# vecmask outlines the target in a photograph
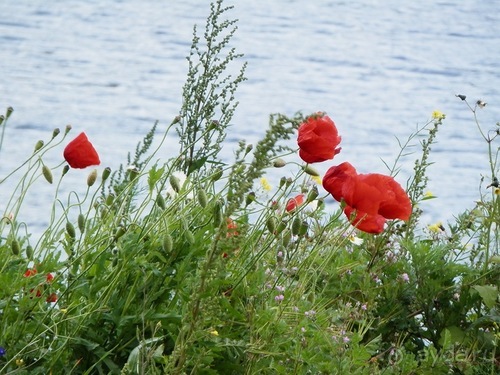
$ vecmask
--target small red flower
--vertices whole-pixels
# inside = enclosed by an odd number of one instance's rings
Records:
[[[226,221],[227,223],[227,237],[231,237],[239,235],[239,234],[237,231],[237,224],[230,218],[229,217]]]
[[[25,277],[31,277],[37,274],[37,270],[35,269],[29,269],[22,275]]]
[[[323,186],[337,201],[346,203],[344,211],[353,225],[366,232],[371,233],[379,233],[383,231],[383,227],[386,219],[395,219],[408,220],[411,214],[412,207],[410,199],[402,187],[390,176],[375,173],[367,174],[358,174],[353,166],[346,161],[338,166],[331,167],[324,176],[323,182]],[[355,211],[354,218],[350,215]]]
[[[58,298],[56,293],[52,293],[47,297],[46,302],[53,303],[57,302]]]
[[[301,206],[304,202],[304,194],[298,194],[296,197],[289,199],[287,203],[285,208],[287,212],[291,212],[295,210],[297,207]]]
[[[85,133],[82,132],[73,140],[68,144],[64,150],[64,158],[72,168],[77,168],[81,169],[89,166],[96,165],[100,165],[100,160],[96,150],[95,149],[88,139]]]
[[[311,163],[320,162],[331,159],[340,152],[341,148],[337,148],[341,141],[339,134],[334,122],[329,117],[322,113],[318,113],[309,117],[299,126],[298,133],[299,156],[307,163]]]

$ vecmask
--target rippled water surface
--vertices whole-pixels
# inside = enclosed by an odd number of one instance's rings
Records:
[[[325,111],[334,119],[343,138],[342,150],[333,163],[349,160],[362,172],[386,172],[383,159],[391,165],[399,151],[396,137],[404,140],[437,109],[447,115],[433,150],[429,188],[438,198],[423,205],[427,221],[447,220],[470,206],[479,195],[479,183],[482,176],[489,180],[487,146],[480,136],[471,113],[455,94],[466,94],[472,103],[481,98],[489,104],[477,114],[485,130],[492,129],[500,118],[500,3],[469,1],[324,1],[258,1],[226,2],[236,6],[229,14],[239,19],[237,32],[232,44],[248,63],[247,80],[236,95],[240,103],[223,153],[229,161],[238,139],[256,142],[265,131],[270,113],[285,113]],[[30,154],[37,139],[49,139],[53,128],[72,124],[74,133],[85,131],[99,151],[103,167],[117,168],[157,119],[162,132],[179,111],[181,91],[187,69],[185,57],[189,51],[194,23],[202,29],[209,10],[208,2],[191,0],[177,1],[79,1],[69,0],[56,2],[3,1],[0,5],[0,107],[14,106],[15,111],[9,123],[0,158],[0,179]],[[54,187],[40,181],[35,184],[35,193],[27,197],[21,220],[42,226],[48,216],[48,203],[53,200]],[[70,171],[61,192],[82,191],[88,171]],[[400,181],[404,185],[416,155],[402,159]],[[54,167],[61,162],[62,145],[44,161]],[[0,185],[0,198],[5,201],[13,187],[15,179]],[[170,157],[178,144],[172,136],[162,156]],[[326,170],[329,162],[318,168]]]

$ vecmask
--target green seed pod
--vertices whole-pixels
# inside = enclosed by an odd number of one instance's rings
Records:
[[[34,250],[31,245],[27,245],[26,250],[26,255],[28,260],[33,260],[34,254]]]
[[[251,203],[255,201],[256,197],[256,196],[255,192],[250,192],[246,197],[246,202],[245,200],[246,206],[247,206],[251,204]]]
[[[15,255],[19,255],[21,248],[20,250],[20,245],[18,241],[15,239],[13,239],[11,245],[11,250],[14,256]]]
[[[14,110],[13,107],[9,106],[7,109],[6,114],[6,119],[8,119],[10,117]]]
[[[41,149],[44,145],[44,144],[43,140],[38,140],[36,144],[35,143],[34,152],[35,153]]]
[[[52,137],[53,138],[58,137],[56,136],[60,133],[60,129],[58,128],[56,128],[53,130]]]
[[[300,227],[298,235],[300,236],[304,236],[306,235],[308,231],[309,225],[307,222],[308,221],[303,221],[300,226]]]
[[[72,127],[72,126],[68,124],[67,126],[66,124],[65,131],[65,135],[66,135],[71,131]]]
[[[282,245],[286,248],[289,244],[291,240],[292,236],[292,234],[290,230],[288,229],[284,231],[282,237]]]
[[[76,238],[76,232],[74,227],[73,224],[68,221],[66,223],[66,231],[70,237],[71,238],[73,239]]]
[[[293,235],[298,235],[302,224],[302,221],[297,215],[292,222],[291,231]]]
[[[163,210],[165,210],[166,206],[165,200],[164,197],[160,194],[158,194],[155,201],[158,207],[159,207]]]
[[[107,206],[111,206],[113,204],[115,197],[116,196],[112,193],[111,193],[106,197],[106,201],[105,202]]]
[[[222,209],[223,205],[223,201],[221,199],[217,199],[214,205],[213,213],[214,221],[214,225],[216,228],[220,227],[221,224],[223,219]]]
[[[88,187],[89,187],[93,186],[97,179],[97,169],[95,169],[91,171],[87,178],[87,183]]]
[[[277,219],[273,216],[270,216],[266,221],[266,226],[270,233],[274,233],[276,230],[277,223]]]
[[[5,117],[4,115],[0,115],[0,125],[2,125],[3,121],[4,123]]]
[[[185,239],[186,239],[189,244],[193,245],[195,242],[195,238],[193,232],[187,229],[184,232]]]
[[[50,169],[50,168],[45,165],[43,165],[42,168],[42,173],[46,180],[51,184],[53,183],[53,178],[52,173]]]
[[[106,167],[103,171],[102,174],[102,178],[103,182],[107,180],[111,173],[111,169],[110,167]]]
[[[207,196],[204,190],[205,189],[198,189],[197,192],[197,198],[199,203],[202,208],[204,208],[207,206],[208,202]]]
[[[305,173],[310,174],[308,175],[319,177],[320,175],[320,173],[315,169],[308,164],[302,167]]]
[[[274,160],[273,165],[276,168],[281,168],[285,166],[286,164],[286,163],[283,159],[279,158]]]
[[[85,230],[85,217],[81,212],[78,216],[77,223],[78,223],[78,227],[81,233],[83,233]]]
[[[165,253],[166,252],[168,254],[172,251],[173,247],[173,242],[172,238],[170,234],[166,234],[163,239],[162,243],[162,247]]]
[[[307,203],[309,203],[313,201],[317,198],[319,194],[318,189],[316,186],[313,186],[311,190],[309,192],[307,196]]]
[[[126,233],[126,228],[122,226],[119,226],[115,232],[115,233],[114,237],[115,241],[119,239],[121,237]]]
[[[279,185],[280,188],[284,186],[285,185],[287,180],[286,179],[285,177],[281,177]]]
[[[169,181],[172,188],[175,192],[179,193],[179,192],[181,189],[182,188],[180,184],[180,180],[175,176],[171,174],[169,177]]]
[[[276,234],[280,234],[287,226],[287,222],[283,221],[281,221],[278,225],[277,229],[276,230]]]
[[[70,168],[69,165],[66,164],[63,168],[62,172],[62,176],[63,176],[68,172]]]
[[[218,167],[212,175],[211,178],[212,181],[217,181],[222,177],[223,173],[223,172],[222,168]]]

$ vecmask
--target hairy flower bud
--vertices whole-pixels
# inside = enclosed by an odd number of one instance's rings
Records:
[[[173,240],[170,234],[166,234],[163,239],[162,243],[162,247],[165,253],[169,254],[172,251],[173,247]]]
[[[110,167],[106,167],[103,171],[102,174],[102,178],[103,182],[107,180],[109,177],[111,173],[111,169]]]
[[[200,188],[200,189],[197,190],[197,198],[199,203],[202,208],[204,208],[207,206],[208,202],[207,196],[205,192],[205,190]]]
[[[95,169],[91,171],[87,178],[87,186],[89,187],[93,186],[97,179],[97,169]]]
[[[112,193],[110,193],[106,198],[105,202],[107,206],[111,206],[113,204],[115,197],[116,196]]]
[[[8,119],[10,117],[14,110],[13,107],[9,106],[6,111],[6,119]]]
[[[287,229],[283,232],[282,239],[282,245],[286,248],[289,244],[291,240],[292,234],[290,230],[288,229]]]
[[[72,239],[76,238],[76,232],[74,227],[72,223],[68,221],[66,223],[66,231],[70,238]]]
[[[32,246],[31,245],[27,245],[26,250],[26,255],[28,260],[33,260],[34,255],[34,251]]]
[[[246,197],[245,203],[247,207],[249,205],[256,200],[256,196],[255,192],[250,192]]]
[[[188,229],[187,228],[184,232],[184,235],[187,242],[192,245],[195,243],[195,238],[193,232]]]
[[[51,184],[53,183],[53,178],[52,173],[50,169],[50,168],[45,165],[43,165],[42,168],[42,173],[45,179]]]
[[[214,223],[215,228],[221,227],[220,226],[221,224],[223,219],[223,215],[222,210],[223,206],[223,202],[221,199],[217,199],[214,205],[213,213]]]
[[[14,256],[15,255],[19,255],[20,251],[20,246],[19,242],[15,239],[13,239],[11,245],[11,250]]]
[[[163,210],[165,210],[166,206],[164,197],[160,194],[158,194],[156,198],[155,204],[156,202],[157,206]]]
[[[312,167],[308,164],[302,167],[305,173],[310,174],[308,175],[319,177],[320,175],[320,174],[316,169]]]
[[[85,217],[81,212],[78,216],[77,223],[78,223],[78,227],[81,233],[83,233],[85,229]]]
[[[34,152],[35,153],[41,149],[44,145],[44,144],[43,140],[38,140],[36,144],[35,143]]]
[[[313,186],[311,190],[309,192],[306,199],[307,203],[309,203],[313,201],[317,198],[319,194],[318,189],[316,186]]]
[[[53,138],[58,137],[56,136],[60,133],[60,129],[58,128],[56,128],[53,130],[52,137]]]
[[[217,181],[222,177],[223,173],[223,172],[222,168],[218,167],[212,175],[211,178],[212,181]]]
[[[302,221],[297,215],[292,222],[291,229],[292,234],[294,235],[298,235],[302,224]]]
[[[308,232],[309,224],[304,219],[301,224],[300,226],[298,235],[301,236],[305,236],[307,233]]]
[[[66,164],[63,168],[62,172],[62,176],[63,176],[68,172],[70,168],[69,165]]]
[[[266,226],[270,233],[274,233],[276,230],[277,223],[277,219],[273,216],[270,216],[266,221]]]
[[[65,131],[65,135],[66,135],[71,131],[72,127],[72,126],[68,124],[67,126],[66,124]]]
[[[115,241],[119,239],[121,237],[126,233],[126,228],[122,226],[120,226],[116,229],[114,237]]]
[[[274,160],[273,165],[276,168],[281,168],[285,166],[286,164],[286,163],[283,159],[279,158]]]
[[[179,178],[178,178],[172,174],[169,177],[169,181],[171,186],[173,190],[177,193],[181,190],[181,186]]]

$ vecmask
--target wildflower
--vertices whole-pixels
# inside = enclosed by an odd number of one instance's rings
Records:
[[[0,347],[0,357],[4,356],[6,353],[6,349],[2,347]]]
[[[345,336],[343,338],[343,342],[345,343],[349,343],[350,341],[349,337]]]
[[[100,165],[100,160],[97,152],[93,146],[88,139],[85,133],[82,132],[72,141],[68,144],[64,150],[63,154],[64,158],[72,168],[79,168],[79,169],[94,165]]]
[[[285,287],[281,286],[278,285],[277,287],[276,285],[275,289],[279,292],[283,292],[285,291]]]
[[[320,185],[322,184],[322,180],[320,176],[311,176],[311,180],[315,182],[316,184]]]
[[[227,218],[226,223],[227,221],[227,237],[239,236],[238,235],[240,234],[235,230],[237,229],[237,225],[231,218]]]
[[[443,223],[439,222],[428,226],[428,230],[434,233],[439,233],[445,231],[445,229],[442,224]]]
[[[353,226],[363,231],[370,233],[382,233],[386,219],[395,219],[408,220],[411,214],[411,201],[402,187],[390,176],[375,173],[365,174],[358,174],[355,168],[348,161],[333,167],[328,170],[323,179],[323,186],[338,202],[345,202],[344,212]]]
[[[275,296],[275,301],[278,302],[282,302],[284,299],[284,295],[282,294]]]
[[[439,121],[445,119],[446,115],[443,113],[437,110],[436,110],[432,112],[432,118]]]
[[[310,318],[315,316],[316,315],[316,311],[314,310],[311,310],[307,311],[304,313],[306,317],[309,317]]]
[[[400,275],[401,280],[404,282],[408,283],[410,279],[409,278],[408,274],[406,273],[404,273]]]
[[[298,136],[299,156],[307,163],[311,163],[320,162],[331,159],[342,150],[337,147],[341,141],[341,140],[334,122],[327,116],[323,113],[318,113],[307,118],[300,126],[298,130]]]
[[[304,194],[298,194],[296,197],[292,198],[288,201],[286,206],[285,208],[287,212],[290,212],[294,211],[297,207],[301,206],[304,202]]]
[[[271,186],[268,181],[265,177],[262,177],[260,180],[261,185],[264,190],[266,191],[270,191],[272,189]]]
[[[20,358],[17,358],[15,362],[18,367],[20,367],[24,365],[24,360]]]
[[[362,310],[365,311],[367,310],[367,304],[362,304],[361,307]]]
[[[219,334],[217,330],[214,329],[210,331],[210,334],[214,336],[219,336]]]
[[[359,245],[363,244],[363,242],[364,240],[351,234],[347,237],[349,241],[353,244],[358,246]]]
[[[37,274],[37,270],[35,269],[28,269],[28,271],[27,269],[23,275],[25,277],[31,277]]]
[[[500,195],[500,188],[495,188],[494,193],[496,195]]]
[[[54,303],[57,302],[58,298],[56,293],[52,293],[47,297],[46,302],[50,303]]]

